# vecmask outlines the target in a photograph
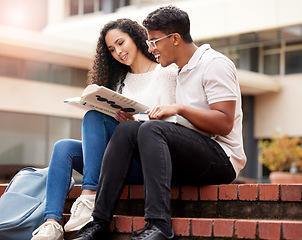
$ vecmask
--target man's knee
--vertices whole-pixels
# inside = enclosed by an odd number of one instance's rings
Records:
[[[149,136],[156,134],[157,135],[165,132],[165,125],[168,123],[163,121],[157,120],[151,120],[153,121],[148,121],[144,122],[140,128],[139,129],[139,133],[138,131],[139,138],[144,138],[148,139],[148,135]]]
[[[118,125],[114,132],[113,136],[118,135],[119,138],[123,138],[124,137],[128,138],[129,137],[136,136],[139,128],[141,124],[140,122],[134,121],[126,121],[119,124]]]

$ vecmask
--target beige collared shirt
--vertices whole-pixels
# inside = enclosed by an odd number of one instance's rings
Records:
[[[242,130],[242,120],[243,116],[241,106],[241,95],[236,69],[232,61],[222,54],[212,49],[207,43],[198,48],[189,61],[181,70],[179,73],[176,89],[176,103],[185,105],[199,109],[210,109],[210,104],[223,101],[236,101],[236,106],[233,130],[227,136],[216,135],[213,139],[219,143],[229,157],[237,176],[246,163],[246,156],[243,149]]]

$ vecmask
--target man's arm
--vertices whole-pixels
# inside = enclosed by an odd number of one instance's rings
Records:
[[[158,106],[154,108],[149,111],[149,117],[155,119],[159,119],[164,116],[169,116],[175,114],[179,114],[185,118],[198,128],[209,133],[221,135],[225,135],[229,134],[233,127],[236,104],[236,101],[223,101],[221,102],[214,103],[210,105],[210,109],[198,109],[190,107],[183,105],[177,104],[165,106]]]

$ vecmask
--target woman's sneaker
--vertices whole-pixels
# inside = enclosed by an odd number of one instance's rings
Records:
[[[71,210],[71,215],[69,220],[64,227],[65,231],[66,232],[77,231],[79,230],[85,225],[89,222],[93,220],[92,213],[94,209],[95,203],[95,198],[87,198],[79,197],[73,204]]]
[[[64,234],[62,226],[58,223],[54,221],[48,221],[46,222],[45,222],[38,228],[33,232],[31,240],[63,240],[64,236]]]

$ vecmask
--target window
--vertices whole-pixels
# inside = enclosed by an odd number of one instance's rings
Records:
[[[17,59],[8,57],[0,56],[0,76],[3,76],[15,78],[21,78],[23,73],[23,69],[24,61],[20,59]]]
[[[130,5],[130,0],[68,0],[69,12],[70,16],[86,14],[102,11],[105,13],[110,13],[114,12],[118,8]]]
[[[276,75],[280,74],[280,54],[272,54],[270,55],[265,55],[264,58],[264,73],[267,74],[272,75]]]
[[[79,0],[70,0],[69,3],[69,15],[71,16],[80,14],[79,13]]]
[[[98,11],[101,11],[103,6],[103,0],[99,0],[98,3]]]
[[[286,52],[285,57],[285,73],[288,74],[298,73],[302,73],[302,50],[298,50],[296,51],[292,51]]]
[[[51,83],[55,83],[67,85],[72,85],[72,72],[71,68],[63,66],[53,65],[51,67],[50,81]]]
[[[232,36],[224,38],[203,40],[203,42],[210,43],[212,47],[228,56],[235,64],[237,68],[253,71],[260,71],[266,74],[273,75],[282,75],[287,74],[302,73],[302,25],[298,26],[288,27],[268,31],[247,33],[235,36]],[[237,51],[237,56],[233,53]]]
[[[40,165],[46,165],[45,159],[46,147],[45,145],[46,141],[45,135],[46,121],[45,117],[34,115],[21,114],[0,112],[0,142],[2,143],[0,147],[0,164],[14,164],[29,165],[33,164]]]
[[[48,81],[49,69],[49,64],[45,63],[29,61],[25,61],[24,64],[24,77],[25,79],[41,81],[43,82],[47,82]]]
[[[83,9],[84,14],[91,13],[93,13],[95,11],[94,8],[94,0],[85,0],[84,3],[84,7],[83,5],[84,11]]]
[[[85,87],[87,84],[87,79],[88,71],[85,69],[81,69],[75,68],[73,71],[73,81],[72,85],[76,86]]]
[[[0,76],[25,79],[38,81],[45,82],[49,82],[59,84],[74,86],[85,87],[87,82],[87,78],[88,70],[84,69],[70,67],[40,62],[31,61],[27,60],[0,56]]]
[[[47,166],[51,157],[54,143],[59,140],[65,138],[81,139],[81,120],[63,118],[19,113],[4,112],[0,112],[0,165],[8,164],[12,165],[12,164],[28,166],[30,165],[39,166]]]

